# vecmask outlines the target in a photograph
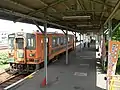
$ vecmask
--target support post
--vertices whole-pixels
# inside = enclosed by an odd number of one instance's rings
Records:
[[[68,64],[68,30],[66,30],[66,64]]]
[[[110,53],[109,48],[110,46],[109,41],[111,41],[112,37],[111,38],[112,34],[112,20],[109,20],[108,25],[109,33],[108,46],[108,66],[110,62],[109,59],[110,58],[109,51]],[[110,77],[107,77],[106,88],[108,90],[109,90],[110,85],[109,85],[108,81],[109,82]],[[107,72],[107,74],[108,74],[108,73]]]
[[[108,24],[109,32],[109,40],[113,39],[112,38],[112,20],[109,20]]]
[[[81,37],[81,33],[79,34],[80,38],[80,51],[82,48]]]
[[[76,31],[75,33],[75,51],[76,49]]]
[[[38,26],[40,25],[36,24],[38,23],[33,20],[33,22],[39,30],[43,33],[45,32]]]
[[[45,84],[47,85],[48,84],[47,71],[47,23],[45,21],[44,26],[44,66],[45,78]]]
[[[62,29],[60,30],[62,30],[64,34],[66,34],[64,30]]]

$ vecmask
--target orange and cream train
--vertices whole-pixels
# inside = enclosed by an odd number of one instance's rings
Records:
[[[9,56],[9,62],[11,69],[12,70],[27,71],[31,71],[36,69],[36,66],[38,66],[44,62],[44,36],[43,34],[39,32],[32,33],[16,32],[18,33],[13,33],[8,35],[9,51],[8,50]],[[48,33],[47,36],[47,45],[48,61],[50,61],[52,60],[57,56],[65,52],[66,50],[66,38],[64,34],[56,33]],[[68,35],[68,50],[70,50],[74,49],[74,36],[72,35]]]

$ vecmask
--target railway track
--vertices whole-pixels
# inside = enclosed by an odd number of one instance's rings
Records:
[[[5,88],[10,85],[20,80],[30,74],[23,74],[25,75],[19,74],[15,74],[17,75],[13,75],[9,77],[9,78],[4,81],[0,83],[0,90]]]
[[[9,73],[10,71],[9,67],[8,69],[7,69],[1,73],[0,74],[1,75],[5,73]]]
[[[5,72],[0,73],[0,90],[2,90],[8,86],[16,82],[29,75],[30,74],[32,73],[23,74],[19,74],[15,73],[17,74],[10,73],[10,70],[9,69]]]
[[[14,74],[10,74],[10,70],[7,70],[7,71],[0,73],[0,84],[6,80]]]

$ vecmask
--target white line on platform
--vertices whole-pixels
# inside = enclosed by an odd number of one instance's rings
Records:
[[[87,76],[87,73],[81,72],[75,72],[74,75],[77,76]]]
[[[89,66],[89,64],[80,64],[80,66]]]

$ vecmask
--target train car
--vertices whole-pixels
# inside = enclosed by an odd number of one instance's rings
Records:
[[[32,33],[16,32],[18,33],[13,33],[8,35],[9,49],[8,54],[9,52],[9,61],[11,70],[16,71],[14,70],[21,71],[28,71],[26,72],[32,71],[39,67],[39,65],[43,63],[44,61],[44,36],[43,34],[39,32]],[[48,54],[48,58],[49,62],[51,60],[62,53],[64,53],[66,50],[66,38],[64,34],[56,33],[48,33],[47,36],[47,46]],[[68,35],[68,50],[73,49],[74,49],[74,36],[72,35]]]

